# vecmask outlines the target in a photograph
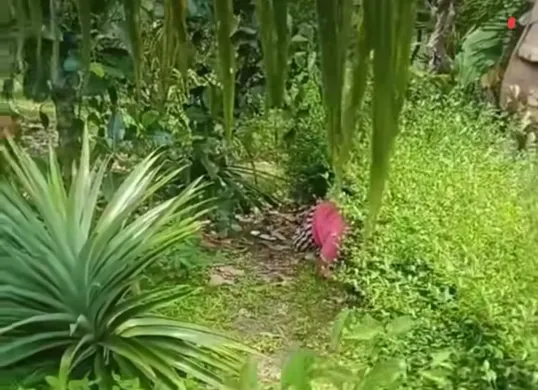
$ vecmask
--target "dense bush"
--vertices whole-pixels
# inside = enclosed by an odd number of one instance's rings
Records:
[[[303,85],[295,84],[290,91],[295,97],[293,110],[294,124],[283,137],[283,148],[285,155],[283,163],[285,172],[291,183],[291,194],[293,198],[302,201],[309,201],[314,196],[323,197],[330,186],[333,174],[330,167],[324,120],[324,115],[318,81],[314,78],[309,78]]]
[[[298,75],[290,84],[289,97],[287,107],[282,110],[272,110],[266,115],[258,115],[243,121],[239,133],[239,137],[248,149],[248,155],[243,156],[259,162],[271,162],[286,179],[288,183],[287,187],[290,197],[300,202],[310,202],[314,196],[321,197],[325,196],[332,183],[334,175],[331,168],[329,158],[323,107],[321,101],[319,82],[315,76],[311,75],[306,76],[306,71]],[[275,186],[274,178],[271,186]]]
[[[538,387],[538,367],[532,359],[536,338],[537,289],[538,273],[538,243],[535,239],[533,212],[527,206],[536,200],[529,197],[532,162],[512,155],[506,141],[499,138],[497,128],[500,122],[487,108],[470,105],[457,89],[447,94],[433,93],[430,87],[420,85],[412,87],[410,100],[405,110],[402,132],[393,160],[393,168],[380,222],[373,242],[365,248],[356,240],[348,240],[349,263],[340,271],[339,278],[362,292],[364,304],[354,312],[358,319],[366,313],[380,320],[399,315],[410,315],[418,321],[414,331],[401,340],[387,339],[377,344],[377,355],[367,357],[363,350],[348,342],[348,353],[356,359],[375,359],[382,356],[406,356],[410,363],[407,384],[412,389],[442,388],[447,389],[529,389]],[[361,219],[364,197],[362,193],[344,202],[348,217],[353,221]],[[357,161],[355,172],[366,172],[367,160]],[[356,180],[362,184],[365,176]]]

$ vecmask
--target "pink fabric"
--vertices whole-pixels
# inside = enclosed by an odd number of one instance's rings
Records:
[[[312,229],[314,241],[317,246],[321,248],[321,257],[324,262],[332,262],[337,261],[339,245],[346,229],[346,225],[344,220],[337,208],[335,204],[329,201],[324,201],[316,206],[313,216]]]

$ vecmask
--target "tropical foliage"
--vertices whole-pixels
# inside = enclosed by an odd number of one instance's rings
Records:
[[[5,153],[13,173],[13,181],[0,183],[0,300],[2,308],[0,312],[0,367],[5,369],[32,360],[38,360],[40,368],[49,368],[60,363],[58,378],[60,388],[64,388],[72,372],[76,376],[89,374],[107,384],[111,379],[111,368],[128,377],[133,375],[146,385],[162,382],[174,388],[182,388],[184,373],[212,385],[217,385],[223,381],[215,372],[232,373],[238,370],[241,361],[236,349],[238,344],[201,327],[160,316],[154,310],[193,292],[187,285],[134,295],[129,291],[138,278],[169,247],[189,237],[200,228],[200,217],[207,211],[200,202],[195,202],[200,187],[195,182],[179,195],[144,210],[140,209],[156,191],[170,182],[179,170],[162,174],[156,165],[158,155],[150,155],[137,165],[125,179],[107,204],[102,204],[101,188],[108,161],[90,166],[89,139],[85,135],[80,160],[67,191],[55,155],[51,150],[45,173],[41,171],[27,153],[14,144],[10,145],[12,153]]]
[[[519,37],[512,31],[507,28],[507,20],[511,16],[523,17],[530,7],[528,1],[522,1],[518,2],[512,2],[505,7],[503,7],[495,14],[489,17],[472,26],[463,39],[461,51],[458,55],[457,61],[458,69],[458,76],[461,83],[466,86],[478,81],[490,71],[502,72]]]
[[[388,172],[390,151],[397,133],[399,113],[403,102],[415,13],[415,1],[409,0],[395,3],[388,0],[377,1],[365,0],[360,11],[363,15],[358,27],[352,23],[354,4],[353,0],[341,0],[329,3],[319,0],[317,6],[327,130],[330,152],[338,183],[350,152],[348,147],[356,128],[356,113],[360,106],[366,84],[370,57],[373,52],[374,86],[373,135],[370,201],[373,221],[378,210]],[[282,100],[287,71],[287,52],[289,32],[286,25],[287,1],[264,0],[257,3],[257,14],[260,22],[268,86],[268,106],[279,105]],[[213,1],[217,47],[217,72],[221,86],[223,125],[227,140],[231,140],[233,123],[235,56],[231,38],[234,28],[233,1]],[[52,44],[49,63],[52,85],[65,92],[70,79],[68,74],[60,72],[59,41],[57,37],[59,12],[53,5],[46,6],[40,1],[30,1],[27,13],[21,1],[16,1],[13,8],[13,17],[19,22],[17,32],[20,53],[26,36],[31,32],[37,40],[36,58],[41,58],[43,37],[39,32],[43,24],[43,14],[48,15]],[[189,53],[186,47],[188,34],[186,20],[188,8],[186,1],[164,1],[165,24],[163,33],[169,43],[162,50],[167,57],[187,58]],[[128,47],[133,60],[135,81],[139,92],[144,66],[142,58],[141,3],[125,2],[123,6],[128,34]],[[100,2],[88,3],[78,1],[77,6],[81,37],[80,59],[81,70],[91,70],[92,48],[92,14],[110,12],[112,5],[104,6]],[[352,53],[352,62],[346,65],[352,32],[359,35]],[[57,111],[64,105],[64,112],[74,112],[67,102],[57,103]],[[63,165],[69,166],[74,158],[65,151],[60,155],[68,155]],[[272,41],[278,43],[276,51],[267,51]],[[76,122],[71,116],[65,125],[72,128]],[[36,72],[41,75],[43,64],[38,60]],[[76,148],[76,140],[67,143],[70,149]],[[177,68],[185,76],[186,68],[182,65]],[[32,28],[25,28],[29,20]]]
[[[497,89],[522,25],[510,32],[505,25],[509,16],[521,17],[530,9],[528,1],[302,0],[121,0],[10,0],[0,5],[0,28],[8,39],[0,41],[0,80],[4,80],[0,110],[0,387],[21,371],[19,385],[57,390],[274,389],[351,389],[418,388],[529,389],[537,386],[536,345],[536,201],[525,190],[536,165],[524,155],[512,156],[508,138],[520,124],[477,100],[476,91]],[[343,206],[350,231],[333,284],[322,282],[286,241],[299,221],[288,210],[327,196]],[[445,74],[432,74],[431,63],[437,49],[449,60]],[[281,359],[296,342],[303,347]],[[247,356],[253,349],[272,356]]]

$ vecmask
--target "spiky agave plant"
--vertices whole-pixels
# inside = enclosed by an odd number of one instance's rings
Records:
[[[13,180],[0,182],[0,370],[38,361],[60,365],[58,378],[62,387],[74,371],[100,378],[104,389],[109,388],[112,371],[128,376],[138,377],[147,388],[158,382],[175,389],[182,388],[181,375],[187,374],[213,386],[222,386],[222,376],[235,373],[241,363],[240,344],[207,329],[156,314],[154,310],[194,291],[186,285],[135,294],[130,294],[130,287],[164,250],[192,235],[200,226],[199,217],[207,210],[203,204],[195,202],[199,188],[196,182],[177,196],[136,214],[142,203],[171,180],[178,171],[162,174],[156,163],[158,156],[152,154],[134,168],[102,211],[98,211],[100,190],[107,167],[106,161],[90,166],[89,141],[85,133],[80,162],[73,175],[72,184],[66,190],[55,154],[51,148],[46,172],[42,172],[28,154],[12,143],[11,153],[4,153],[9,162]]]

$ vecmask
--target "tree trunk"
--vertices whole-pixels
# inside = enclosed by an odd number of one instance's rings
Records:
[[[0,64],[0,83],[3,87],[3,90],[0,96],[0,115],[11,115],[11,110],[8,103],[10,97],[7,88],[6,80],[10,79],[13,71],[14,55],[14,46],[15,42],[13,38],[14,34],[13,33],[14,16],[12,11],[11,1],[0,2],[0,36],[2,37],[0,40]]]
[[[446,73],[450,71],[451,67],[451,61],[446,52],[446,40],[454,24],[456,13],[456,0],[438,0],[435,9],[435,17],[436,23],[434,31],[431,36],[428,44],[428,48],[430,56],[430,60],[428,66],[430,71],[437,73]]]
[[[81,141],[83,133],[84,125],[83,121],[77,116],[76,112],[77,102],[77,92],[78,76],[76,72],[60,72],[59,67],[60,60],[59,55],[59,41],[54,38],[52,49],[52,54],[50,62],[50,76],[52,100],[55,106],[56,122],[56,129],[58,133],[58,145],[56,151],[58,159],[62,169],[62,173],[66,184],[69,185],[73,164],[79,160],[81,149]],[[62,15],[62,10],[57,8],[58,4],[55,0],[49,0],[50,22],[51,35],[55,38],[58,34],[57,29],[60,21],[58,19],[59,15]]]
[[[12,92],[9,88],[13,69],[14,57],[14,39],[10,39],[13,35],[14,16],[11,1],[0,2],[0,34],[3,38],[0,41],[0,79],[0,83],[2,86],[2,92],[0,95],[0,177],[7,173],[7,163],[4,159],[3,153],[6,146],[4,140],[18,134],[18,119],[12,111],[9,102],[12,98]]]
[[[83,130],[83,125],[76,114],[77,94],[71,75],[67,75],[60,80],[57,84],[52,86],[52,99],[55,106],[56,120],[56,129],[58,133],[58,141],[57,154],[63,173],[64,178],[67,184],[70,180],[73,165],[78,159],[81,148],[81,141]]]

